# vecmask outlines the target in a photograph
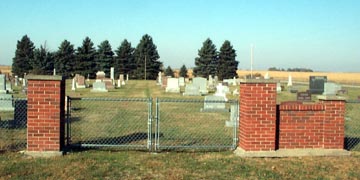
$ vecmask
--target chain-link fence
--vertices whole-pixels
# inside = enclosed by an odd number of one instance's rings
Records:
[[[167,99],[157,99],[156,106],[156,125],[155,146],[156,150],[184,150],[188,149],[195,150],[211,150],[236,149],[237,140],[238,112],[238,101],[222,101],[200,100],[189,100]]]
[[[345,147],[347,150],[360,151],[360,101],[358,100],[348,100],[346,103],[345,127]]]
[[[127,98],[72,98],[68,97],[68,115],[67,122],[67,143],[72,146],[91,147],[105,147],[109,148],[113,147],[131,149],[151,149],[151,138],[153,137],[151,125],[151,99]]]
[[[27,137],[27,98],[14,98],[8,94],[3,94],[0,98],[0,151],[14,151],[26,149]]]

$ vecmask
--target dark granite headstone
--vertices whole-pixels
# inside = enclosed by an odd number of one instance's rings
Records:
[[[297,101],[311,101],[311,94],[308,90],[307,92],[298,92],[297,95]]]
[[[327,76],[310,76],[309,79],[309,90],[311,94],[322,94],[324,91],[324,85],[326,81],[327,83]]]

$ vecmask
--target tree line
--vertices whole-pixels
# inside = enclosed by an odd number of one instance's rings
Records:
[[[46,45],[36,48],[28,36],[24,35],[21,40],[17,42],[17,48],[13,59],[12,70],[13,74],[23,78],[24,73],[51,75],[55,68],[57,73],[62,75],[67,78],[72,77],[76,74],[80,74],[87,77],[94,78],[97,71],[104,71],[109,78],[110,74],[110,67],[114,67],[115,77],[117,77],[121,74],[128,74],[133,79],[156,79],[157,75],[159,71],[165,72],[166,75],[173,76],[174,72],[170,66],[164,69],[157,50],[157,46],[155,45],[151,36],[145,34],[140,40],[139,44],[134,48],[125,38],[114,52],[108,40],[103,41],[95,48],[93,43],[89,37],[85,37],[81,46],[75,49],[74,45],[67,40],[62,41],[56,52],[51,52],[47,49]],[[231,78],[236,76],[238,61],[235,60],[236,54],[230,42],[226,40],[218,52],[212,42],[208,37],[203,43],[202,48],[198,50],[198,57],[195,58],[195,66],[193,70],[193,75],[203,77],[213,76],[218,75],[219,79]],[[186,65],[184,65],[180,68],[179,75],[183,77],[188,77]]]

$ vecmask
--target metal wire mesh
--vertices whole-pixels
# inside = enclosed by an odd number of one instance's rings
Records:
[[[185,150],[189,149],[194,150],[211,150],[232,149],[236,148],[237,137],[236,133],[238,116],[238,101],[215,101],[193,100],[160,99],[157,99],[156,107],[157,111],[156,132],[156,150]],[[212,108],[207,108],[205,107],[214,107]]]
[[[0,97],[0,151],[13,151],[22,150],[26,148],[27,142],[27,134],[26,136],[27,130],[27,98],[14,98],[10,95],[9,97]]]
[[[346,104],[345,126],[345,147],[347,150],[360,151],[360,101],[356,100],[348,100]]]
[[[69,109],[68,128],[68,144],[76,146],[87,147],[121,147],[131,149],[151,149],[151,143],[152,134],[151,129],[151,116],[149,116],[151,108],[151,99],[139,99],[109,98],[69,98],[68,101],[70,103],[68,107]]]

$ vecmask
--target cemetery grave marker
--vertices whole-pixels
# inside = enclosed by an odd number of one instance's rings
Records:
[[[92,88],[91,92],[108,92],[107,88],[106,90],[106,86],[105,82],[101,82],[97,81],[98,82],[94,82],[93,85],[93,90]]]
[[[322,94],[324,91],[324,85],[326,81],[327,83],[327,76],[310,76],[309,79],[309,90],[311,94]]]
[[[178,78],[168,78],[167,81],[167,85],[165,91],[166,92],[176,93],[180,93],[179,81]]]
[[[308,91],[304,92],[298,92],[297,95],[297,101],[311,101],[312,100],[311,93]]]
[[[211,112],[220,111],[227,112],[229,111],[225,106],[226,101],[224,97],[218,96],[214,96],[210,95],[212,96],[205,96],[204,107],[201,111],[204,112]]]

